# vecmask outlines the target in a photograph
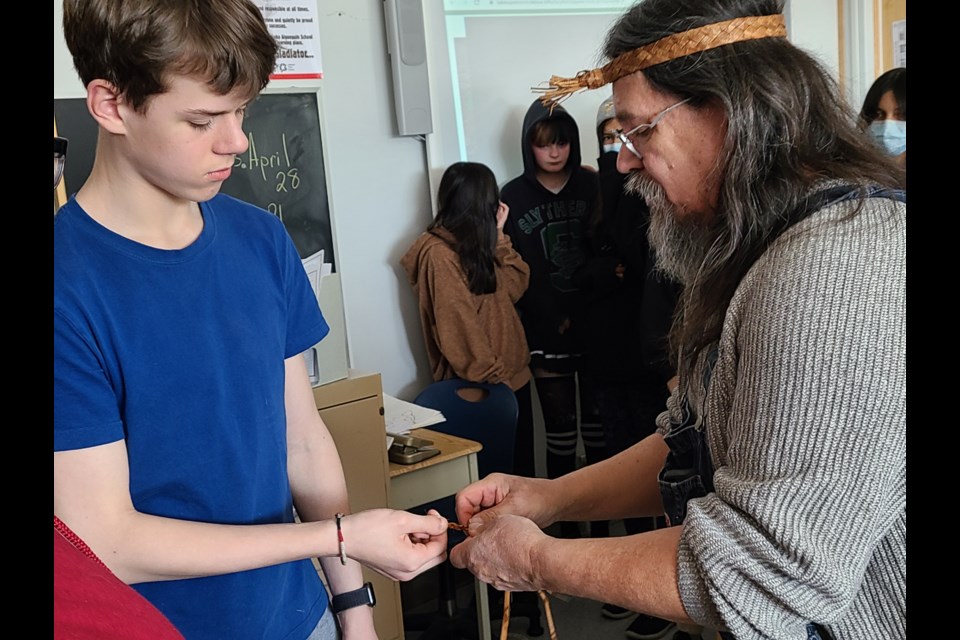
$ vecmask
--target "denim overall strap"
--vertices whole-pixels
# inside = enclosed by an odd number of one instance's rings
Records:
[[[678,424],[674,424],[664,436],[664,440],[669,447],[669,451],[663,467],[658,477],[661,494],[668,526],[681,523],[686,518],[687,502],[691,499],[704,496],[713,491],[713,467],[705,438],[701,415],[694,416],[685,396],[682,403],[682,421]],[[717,351],[715,346],[708,354],[702,384],[704,389],[708,389],[711,374],[717,359]]]
[[[860,197],[861,193],[860,188],[854,185],[844,184],[819,191],[807,198],[801,206],[803,214],[795,218],[801,218],[813,212],[830,205]],[[864,198],[871,198],[883,197],[906,203],[906,191],[901,189],[895,189],[874,185],[869,185],[864,188]]]

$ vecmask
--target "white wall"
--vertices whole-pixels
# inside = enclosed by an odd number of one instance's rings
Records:
[[[322,0],[319,17],[324,73],[322,86],[328,148],[332,214],[334,219],[343,289],[351,367],[382,373],[384,391],[408,399],[430,380],[414,296],[397,262],[407,248],[432,219],[423,142],[416,139],[397,137],[389,60],[387,55],[382,0]]]
[[[429,141],[429,160],[437,184],[444,168],[459,159],[482,162],[491,168],[500,185],[522,173],[521,137],[522,121],[529,106],[538,96],[530,88],[544,83],[553,75],[570,76],[583,69],[593,68],[601,64],[600,50],[604,36],[619,14],[511,15],[492,14],[444,17],[441,3],[431,4],[429,53],[435,130]],[[579,126],[582,163],[595,165],[598,152],[594,123],[599,104],[612,93],[609,86],[599,90],[574,94],[562,104]],[[459,103],[461,120],[457,123],[455,103]],[[456,87],[449,79],[456,76]]]
[[[839,77],[839,41],[838,0],[787,0],[784,11],[788,28],[788,37],[793,44],[804,49],[819,59],[832,72],[834,79]]]
[[[319,82],[329,188],[339,270],[342,280],[350,365],[359,370],[382,373],[384,392],[410,399],[429,379],[415,301],[397,260],[432,218],[428,163],[423,141],[396,136],[389,60],[386,50],[382,0],[321,0],[319,16],[324,79]],[[787,8],[791,40],[817,54],[832,70],[838,69],[837,20],[836,0],[794,0]],[[485,120],[505,127],[500,137],[511,155],[517,149],[519,132],[510,135],[506,116],[524,113],[533,96],[525,91],[530,79],[527,75],[494,96],[495,86],[484,74],[481,90],[488,93],[476,122]],[[522,57],[543,64],[535,80],[592,66],[601,41],[578,38],[582,62],[566,62],[545,54],[542,39],[512,39],[512,45],[529,44]],[[84,96],[83,89],[74,71],[61,34],[62,5],[54,0],[54,98]],[[431,15],[440,0],[423,0],[428,28],[436,31]],[[590,104],[584,119],[591,124],[600,95],[581,98]],[[584,161],[592,161],[596,149],[584,144]],[[434,111],[435,122],[442,122],[450,113]],[[489,67],[489,78],[508,71]],[[437,78],[438,91],[448,79]]]

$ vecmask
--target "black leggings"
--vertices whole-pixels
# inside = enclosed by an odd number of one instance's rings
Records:
[[[518,417],[515,437],[514,452],[514,463],[513,474],[528,477],[536,477],[535,460],[533,413],[531,391],[531,383],[529,382],[514,392],[518,402]]]
[[[547,478],[556,478],[576,470],[576,453],[578,436],[577,387],[575,375],[571,374],[562,376],[540,377],[536,379],[537,392],[543,416],[546,442]],[[588,464],[603,459],[605,451],[602,430],[597,421],[580,420],[580,432],[583,438]]]

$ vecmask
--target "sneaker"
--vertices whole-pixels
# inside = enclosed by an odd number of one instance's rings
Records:
[[[658,640],[676,628],[675,623],[643,614],[639,614],[635,620],[629,625],[625,633],[626,637],[636,640]]]
[[[603,617],[610,619],[622,619],[634,615],[634,612],[622,607],[608,603],[604,603],[601,608],[601,613]]]
[[[684,631],[679,630],[674,633],[671,640],[694,640],[694,636]]]

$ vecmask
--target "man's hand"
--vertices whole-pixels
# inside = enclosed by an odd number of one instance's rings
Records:
[[[497,473],[493,473],[461,490],[456,497],[456,511],[459,522],[469,524],[471,533],[475,526],[508,514],[519,515],[530,519],[540,527],[545,527],[552,523],[554,519],[551,495],[552,481],[544,479],[522,477]]]
[[[498,517],[490,519],[473,518],[469,530],[470,536],[451,550],[450,561],[456,568],[466,568],[478,579],[504,591],[535,591],[540,589],[538,574],[531,560],[538,555],[532,551],[535,547],[550,540],[532,520],[516,515],[502,514]]]

